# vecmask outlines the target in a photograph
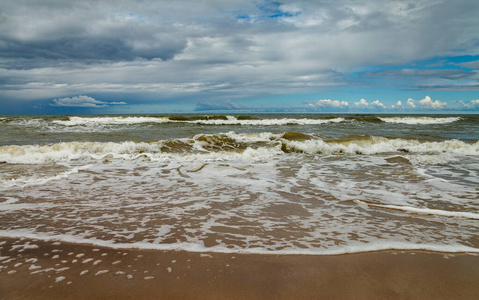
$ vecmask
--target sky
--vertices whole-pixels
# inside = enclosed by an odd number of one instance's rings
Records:
[[[1,0],[0,5],[0,114],[212,113],[219,112],[244,113],[282,112],[305,113],[322,112],[371,113],[479,113],[479,1],[475,0],[360,0],[277,1],[263,0],[140,0],[134,1],[70,0]]]

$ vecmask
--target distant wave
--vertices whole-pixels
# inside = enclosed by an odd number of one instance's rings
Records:
[[[12,125],[24,127],[41,127],[46,126],[48,125],[47,121],[44,120],[39,118],[35,118],[33,119],[5,119],[5,121],[9,122],[10,125]]]
[[[175,123],[186,123],[208,125],[259,125],[263,126],[282,125],[309,125],[344,122],[345,118],[321,119],[310,119],[306,118],[296,119],[292,118],[270,119],[260,119],[244,117],[226,116],[183,117],[179,116],[175,117],[70,117],[69,120],[54,120],[53,123],[66,126],[81,126],[98,124],[99,125],[123,125],[149,123],[166,123],[170,122]]]
[[[393,139],[381,137],[365,136],[326,140],[314,135],[290,132],[276,134],[269,132],[245,134],[230,132],[221,134],[200,134],[191,138],[164,140],[152,142],[140,142],[128,141],[115,143],[111,142],[71,142],[48,145],[0,146],[0,162],[31,164],[89,159],[99,160],[109,156],[120,159],[127,159],[148,158],[152,160],[168,160],[172,159],[189,160],[226,160],[243,158],[248,159],[254,159],[288,153],[325,154],[325,155],[340,154],[372,155],[382,153],[452,155],[479,155],[479,142],[472,144],[457,140],[448,140],[440,142],[421,141],[413,139]]]
[[[418,124],[443,124],[452,123],[461,120],[461,118],[459,117],[444,117],[440,118],[436,117],[377,117],[381,120],[388,123],[394,123],[409,124],[413,125]]]
[[[171,121],[166,117],[70,117],[69,120],[56,120],[52,121],[53,123],[68,126],[94,125],[96,124],[107,125],[137,124],[146,123],[163,123]]]
[[[226,120],[219,119],[205,120],[197,120],[187,121],[185,122],[198,124],[211,125],[260,125],[264,126],[281,125],[314,125],[330,123],[336,123],[343,122],[346,120],[344,118],[322,119],[309,119],[305,118],[299,119],[286,118],[278,119],[267,119],[247,120],[239,119],[233,116],[227,116]]]
[[[54,131],[59,130],[65,130],[66,127],[73,128],[85,128],[89,130],[95,130],[106,126],[110,129],[117,126],[122,126],[148,124],[155,124],[174,123],[208,125],[220,126],[225,125],[254,126],[315,125],[349,122],[353,121],[361,123],[390,123],[416,125],[443,124],[453,123],[462,119],[461,117],[389,117],[367,116],[335,117],[331,117],[275,118],[261,118],[254,116],[240,115],[236,116],[226,115],[206,115],[202,116],[194,115],[180,115],[176,116],[90,116],[86,117],[78,116],[71,116],[67,119],[55,120],[51,120],[38,118],[28,119],[14,119],[1,117],[0,122],[4,122],[10,125],[25,127],[39,127],[48,128]]]

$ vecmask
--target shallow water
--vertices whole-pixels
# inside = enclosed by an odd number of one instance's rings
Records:
[[[390,249],[423,249],[447,252],[479,252],[479,117],[474,115],[448,116],[325,115],[157,116],[1,116],[0,156],[0,236],[52,239],[124,248],[173,249],[200,251],[261,253],[332,254]]]

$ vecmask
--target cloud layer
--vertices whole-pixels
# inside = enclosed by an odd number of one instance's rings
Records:
[[[5,0],[0,4],[0,104],[5,101],[29,101],[69,98],[84,94],[101,95],[134,104],[173,102],[223,104],[223,100],[291,94],[311,94],[344,89],[387,88],[391,90],[457,91],[477,91],[479,86],[479,42],[477,37],[479,2],[474,0],[446,1],[437,0],[391,1],[371,0],[358,2],[353,0],[323,1],[216,0],[198,1],[176,0],[113,1]],[[316,108],[345,109],[340,99],[335,102],[310,103]],[[349,103],[349,107],[382,109],[381,102]],[[440,103],[426,101],[414,104],[435,110]]]

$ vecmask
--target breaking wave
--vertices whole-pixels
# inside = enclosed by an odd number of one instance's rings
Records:
[[[54,120],[53,123],[66,126],[102,125],[123,125],[149,123],[186,123],[206,125],[242,125],[251,126],[256,125],[267,126],[290,125],[311,125],[331,123],[337,123],[345,121],[345,118],[317,119],[310,119],[306,118],[296,119],[291,118],[271,119],[260,119],[244,116],[219,116],[187,117],[180,116],[164,117],[78,117],[71,117],[67,120]]]
[[[141,124],[144,123],[165,123],[171,121],[165,117],[78,117],[69,117],[69,120],[56,120],[52,121],[53,123],[68,126],[94,125],[96,124],[105,125]]]
[[[414,154],[467,155],[479,156],[479,142],[469,143],[453,139],[439,142],[422,141],[413,139],[397,139],[369,136],[357,136],[340,139],[325,139],[315,135],[311,135],[295,132],[275,133],[265,132],[261,133],[241,134],[230,132],[221,134],[200,134],[191,138],[162,140],[150,142],[136,142],[132,141],[118,142],[66,142],[47,145],[27,145],[21,146],[13,145],[0,147],[0,162],[24,164],[32,164],[93,159],[98,160],[107,158],[124,159],[129,160],[141,158],[147,158],[155,161],[176,159],[185,160],[220,160],[243,159],[255,159],[290,153],[334,155],[346,154],[357,155],[371,155],[385,153]]]
[[[461,117],[379,117],[380,120],[384,122],[391,123],[397,123],[414,125],[421,124],[445,124],[452,123],[458,121],[462,119]]]

